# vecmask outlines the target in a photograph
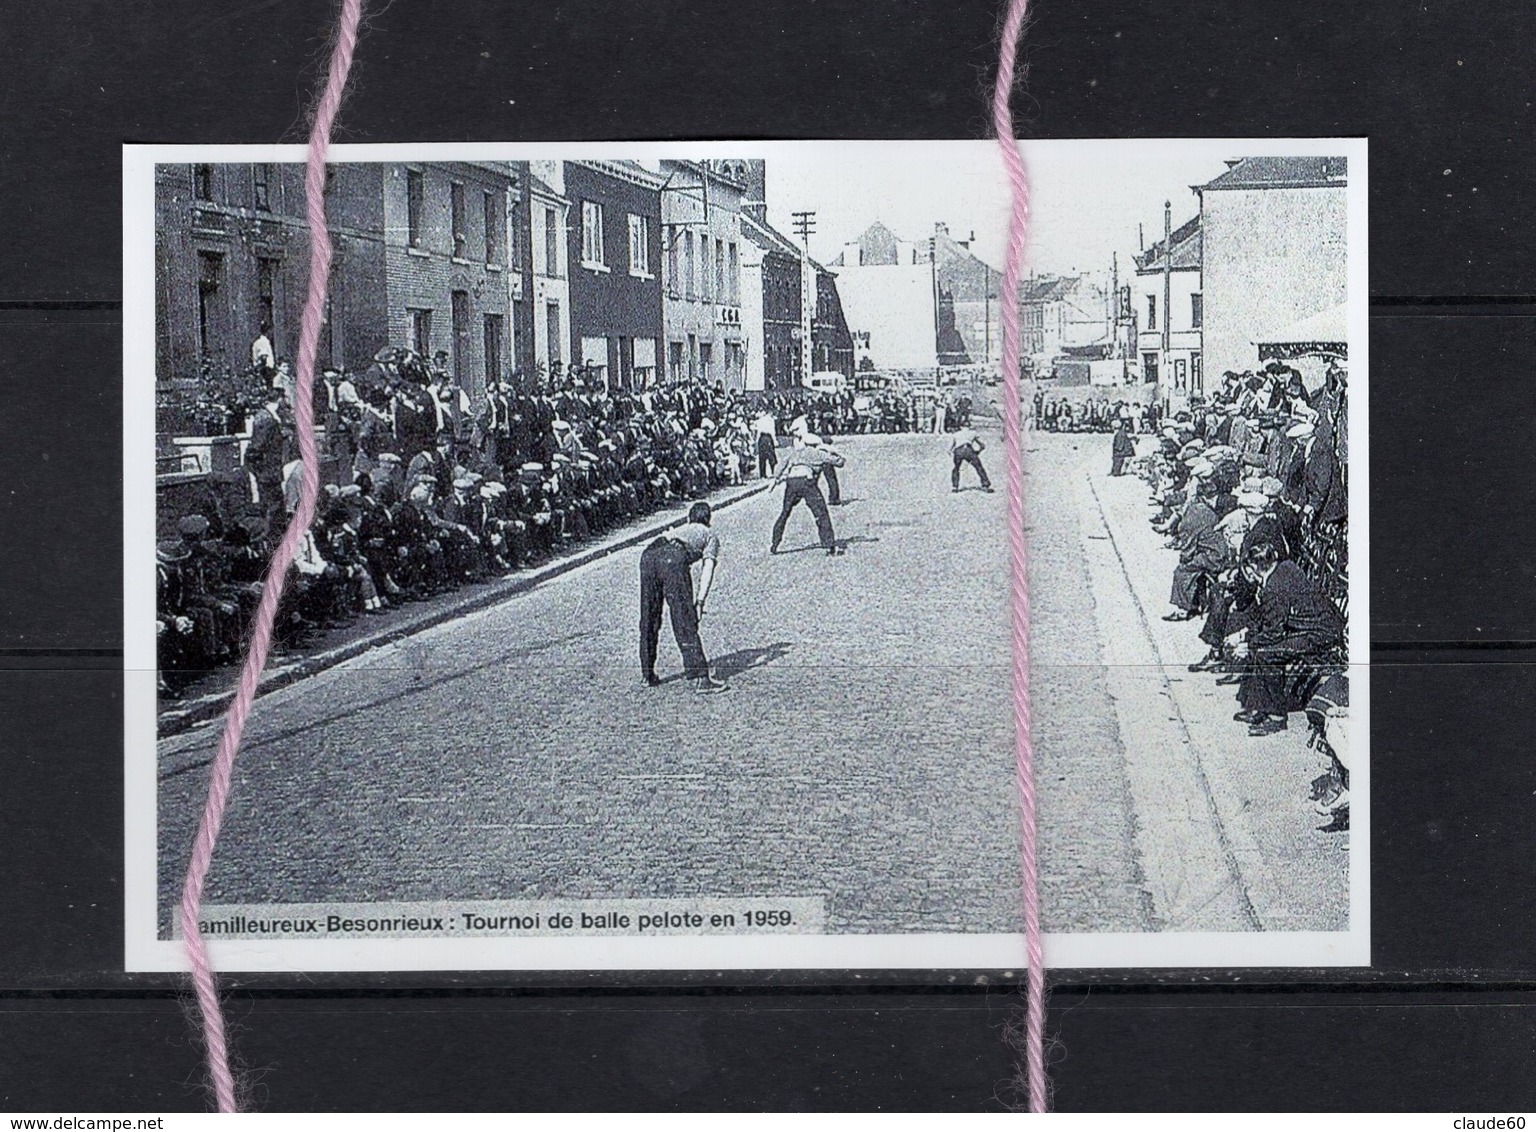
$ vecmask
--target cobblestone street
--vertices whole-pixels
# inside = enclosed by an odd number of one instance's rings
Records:
[[[843,506],[831,512],[846,556],[820,554],[809,515],[797,511],[778,557],[766,546],[780,493],[761,493],[717,513],[722,562],[702,632],[717,674],[732,683],[728,694],[697,697],[682,679],[669,628],[662,631],[663,687],[645,687],[636,660],[638,546],[578,568],[491,607],[384,646],[262,697],[251,722],[206,898],[212,903],[653,896],[824,896],[831,932],[1011,932],[1019,929],[1017,806],[1013,786],[1004,493],[949,492],[948,439],[927,434],[847,438]],[[1031,435],[1028,474],[1045,928],[1058,932],[1335,926],[1344,856],[1273,800],[1297,785],[1287,780],[1243,796],[1272,804],[1262,820],[1238,814],[1198,772],[1227,739],[1213,724],[1223,702],[1183,707],[1188,726],[1167,731],[1169,686],[1127,570],[1109,557],[1139,521],[1137,480],[1095,486],[1087,473],[1107,461],[1107,437]],[[162,741],[160,798],[162,923],[178,885],[219,726],[214,721]],[[1267,774],[1245,736],[1223,757],[1240,781]],[[1306,765],[1299,728],[1274,742],[1267,769]],[[989,434],[988,470],[1002,484],[1001,437]]]

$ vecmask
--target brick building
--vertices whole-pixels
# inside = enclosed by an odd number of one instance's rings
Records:
[[[253,163],[156,166],[156,375],[160,384],[196,378],[203,363],[216,371],[242,372],[251,365],[251,345],[265,326],[278,359],[297,355],[300,318],[308,287],[309,240],[304,210],[303,166],[295,164]],[[342,164],[331,167],[327,209],[335,247],[328,314],[319,342],[319,364],[363,365],[388,337],[384,297],[375,281],[382,277],[384,260],[382,201],[377,191],[378,167]]]
[[[564,165],[565,193],[571,207],[567,246],[571,316],[571,357],[614,388],[640,389],[656,382],[663,328],[663,299],[661,275],[661,190],[665,179],[630,161],[575,161]]]
[[[507,208],[512,191],[511,168],[504,163],[400,163],[376,167],[383,202],[384,276],[390,343],[408,346],[429,359],[439,352],[447,353],[450,372],[477,403],[483,396],[487,374],[504,375],[512,370],[514,356],[509,327],[510,300]]]
[[[536,363],[534,318],[537,313],[532,299],[535,288],[532,216],[533,206],[533,180],[531,162],[510,162],[510,180],[506,208],[506,244],[508,252],[508,293],[510,302],[511,372],[525,379],[534,372]]]
[[[802,377],[801,332],[801,249],[768,224],[744,213],[740,224],[744,241],[742,277],[744,339],[746,343],[745,388],[773,390],[799,387]],[[809,268],[816,273],[816,308],[812,313],[812,371],[836,371],[852,378],[854,362],[853,340],[841,303],[835,274],[810,259]]]
[[[335,252],[317,362],[361,370],[384,344],[410,346],[427,357],[443,350],[465,390],[482,396],[487,372],[502,374],[513,366],[509,268],[522,253],[510,236],[509,203],[516,204],[512,171],[505,163],[341,164],[332,165],[326,204]],[[302,165],[259,164],[161,165],[156,170],[157,251],[156,372],[161,383],[197,377],[201,363],[238,372],[250,366],[252,343],[265,326],[278,358],[296,356],[301,312],[307,289],[309,252]]]

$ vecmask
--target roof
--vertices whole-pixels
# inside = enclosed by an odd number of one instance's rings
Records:
[[[1344,187],[1347,182],[1347,159],[1343,157],[1305,156],[1245,157],[1228,162],[1228,170],[1204,185],[1191,186],[1198,192],[1210,191],[1334,187]]]
[[[585,167],[594,171],[654,190],[660,190],[667,180],[659,174],[645,168],[633,160],[624,160],[586,160],[572,161],[571,164]]]
[[[1165,252],[1164,241],[1158,241],[1133,258],[1138,273],[1161,272],[1166,265],[1170,270],[1201,269],[1203,242],[1200,215],[1196,216],[1171,233],[1167,243],[1172,247],[1171,262]]]
[[[752,242],[765,251],[774,252],[792,257],[798,260],[802,254],[802,248],[767,223],[757,220],[746,212],[741,212],[740,217],[741,230]],[[824,266],[811,257],[810,263],[818,272],[834,275]]]
[[[1040,276],[1025,280],[1021,285],[1019,295],[1019,304],[1042,303],[1067,299],[1080,283],[1080,279],[1073,277]]]

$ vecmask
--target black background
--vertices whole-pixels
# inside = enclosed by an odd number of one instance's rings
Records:
[[[1354,4],[1041,0],[1026,36],[1027,87],[1015,100],[1022,137],[1370,137],[1373,889],[1373,968],[1364,971],[1060,972],[1050,1009],[1053,1075],[1061,1109],[1536,1109],[1535,769],[1528,739],[1536,614],[1533,445],[1531,63],[1536,10],[1527,0],[1379,0]],[[0,406],[0,752],[0,1109],[172,1110],[202,1106],[198,1052],[173,978],[122,973],[121,600],[121,143],[301,141],[335,6],[327,0],[142,0],[26,6],[9,0],[0,47]],[[1019,1007],[1007,983],[947,975],[859,976],[730,975],[530,978],[475,974],[228,979],[236,1043],[263,1109],[992,1109],[1009,1102],[1013,1059],[1001,1035]],[[337,141],[985,137],[998,6],[976,0],[553,1],[539,5],[400,0],[370,13]]]

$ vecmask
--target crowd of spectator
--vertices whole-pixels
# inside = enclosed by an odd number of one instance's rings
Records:
[[[637,392],[610,389],[599,375],[573,366],[523,383],[512,378],[492,382],[477,405],[451,377],[446,354],[428,360],[409,350],[386,347],[361,373],[327,369],[315,381],[313,402],[322,453],[324,486],[315,523],[305,536],[285,587],[277,624],[278,647],[298,649],[338,625],[544,563],[562,552],[679,500],[691,500],[772,472],[772,449],[796,426],[830,435],[911,427],[918,423],[894,395],[864,399],[830,391],[796,390],[749,394],[693,383],[665,384]],[[158,631],[162,692],[175,694],[202,672],[238,658],[261,589],[267,558],[298,504],[302,473],[294,437],[292,367],[274,359],[263,383],[264,402],[249,415],[250,434],[239,466],[207,475],[157,547]]]
[[[1146,404],[1139,400],[1094,398],[1078,401],[1064,397],[1051,397],[1042,391],[1035,394],[1032,409],[1035,428],[1053,432],[1113,432],[1123,420],[1132,434],[1157,433],[1161,420],[1160,407],[1156,404]]]
[[[1335,365],[1316,389],[1309,391],[1296,370],[1273,362],[1261,373],[1225,374],[1222,387],[1210,400],[1178,413],[1160,429],[1155,450],[1142,459],[1142,473],[1152,487],[1153,525],[1180,554],[1171,579],[1171,611],[1164,620],[1197,622],[1204,655],[1189,665],[1190,671],[1213,674],[1219,684],[1235,685],[1239,709],[1233,717],[1256,739],[1287,730],[1291,712],[1306,712],[1313,745],[1325,754],[1327,770],[1312,783],[1312,799],[1328,830],[1348,829],[1347,672],[1345,666],[1347,595],[1347,390],[1345,370]]]

